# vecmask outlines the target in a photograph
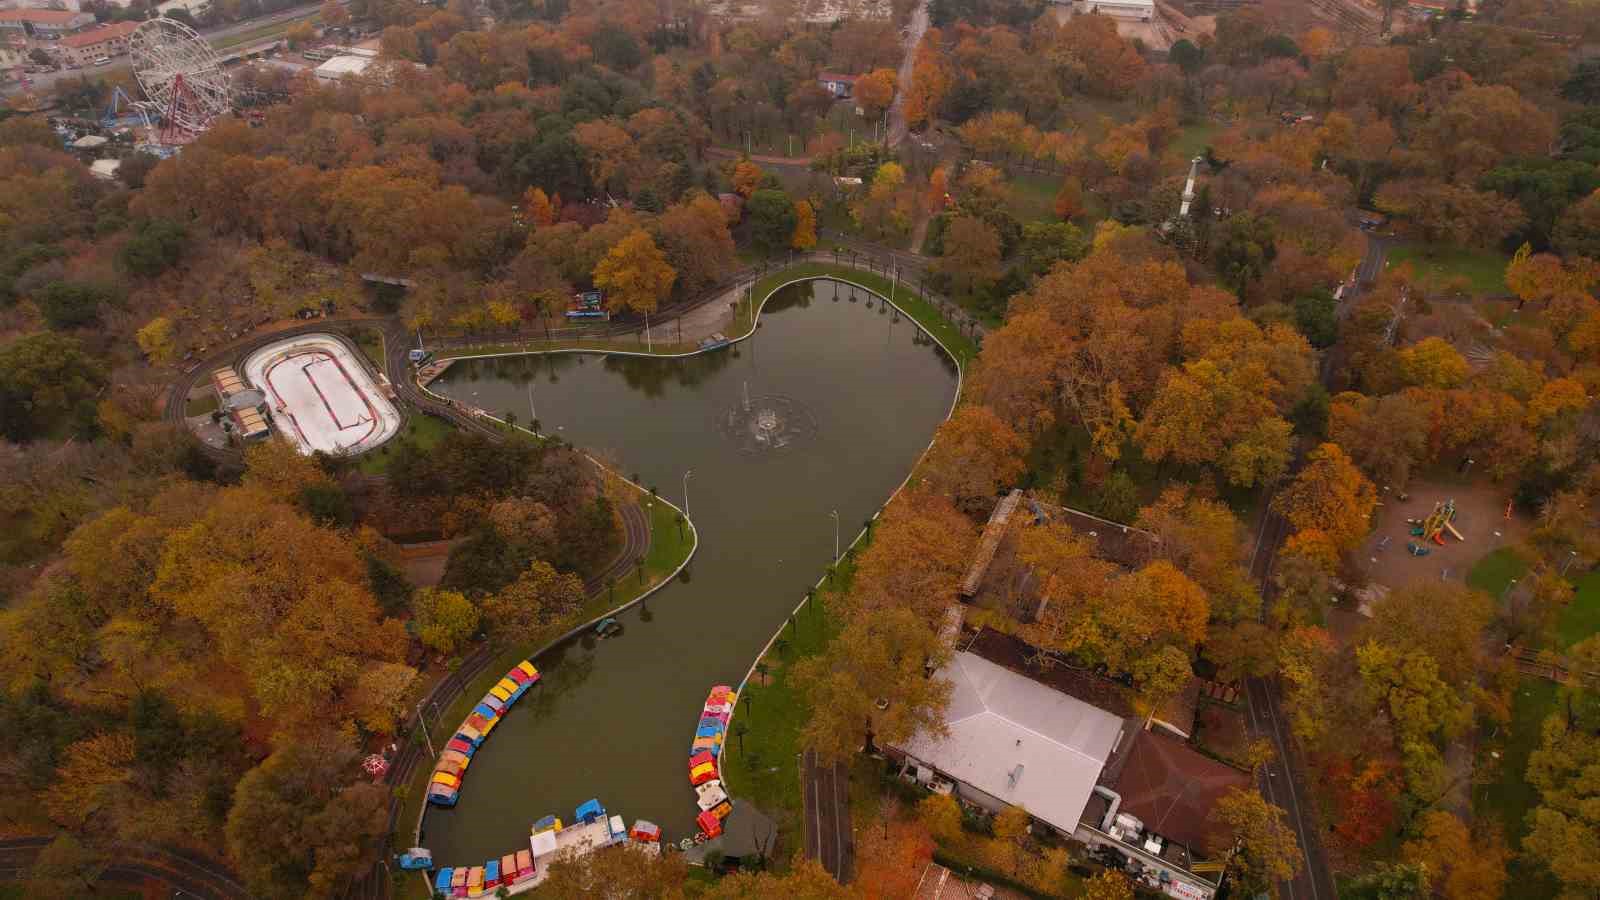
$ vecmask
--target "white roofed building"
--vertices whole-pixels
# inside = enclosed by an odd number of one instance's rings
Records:
[[[953,682],[952,697],[945,715],[946,737],[921,733],[890,751],[917,768],[917,780],[927,784],[937,777],[951,781],[962,799],[995,812],[1009,805],[1023,805],[1032,817],[1070,836],[1077,827],[1103,768],[1130,727],[1124,719],[969,652],[960,652],[933,676]]]
[[[1152,21],[1155,13],[1154,0],[1085,0],[1084,11],[1091,14],[1098,13],[1114,17],[1142,21]]]

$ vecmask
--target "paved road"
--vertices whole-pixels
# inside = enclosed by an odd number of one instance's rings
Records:
[[[1310,807],[1313,802],[1302,775],[1303,762],[1289,732],[1276,683],[1254,678],[1245,680],[1245,698],[1249,727],[1253,735],[1270,741],[1276,755],[1259,776],[1259,787],[1266,800],[1284,809],[1304,855],[1301,868],[1293,880],[1280,885],[1280,894],[1288,900],[1335,900],[1337,893],[1317,826],[1318,818]],[[1271,577],[1278,551],[1289,532],[1288,522],[1271,510],[1271,491],[1265,499],[1250,567],[1252,577],[1260,582],[1263,599],[1269,598],[1275,590]],[[1368,234],[1366,252],[1358,267],[1356,283],[1347,293],[1336,314],[1341,320],[1347,315],[1366,284],[1372,283],[1383,270],[1389,241],[1380,236]],[[1325,363],[1320,378],[1327,387],[1335,367]],[[1296,469],[1303,457],[1303,447],[1294,462]]]
[[[805,846],[807,857],[818,861],[840,883],[847,883],[852,868],[854,845],[848,798],[848,770],[844,765],[823,766],[818,763],[814,752],[809,750],[804,753],[802,779],[804,796]]]
[[[130,843],[117,843],[108,848],[106,854],[110,861],[101,878],[100,882],[139,885],[154,879],[185,895],[208,900],[241,900],[250,896],[234,875],[219,862],[188,852]],[[17,880],[25,877],[39,851],[52,841],[46,837],[0,840],[0,881]]]
[[[909,131],[904,109],[907,92],[912,83],[916,51],[929,25],[928,0],[920,0],[911,15],[906,31],[903,57],[897,76],[897,91],[889,112],[888,145],[893,148],[905,139]]]

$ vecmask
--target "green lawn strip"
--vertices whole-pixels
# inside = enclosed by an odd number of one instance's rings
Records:
[[[1526,678],[1515,689],[1511,722],[1500,729],[1495,737],[1479,741],[1477,770],[1493,773],[1494,779],[1473,789],[1474,812],[1479,817],[1491,817],[1499,821],[1511,847],[1517,850],[1527,832],[1527,816],[1538,803],[1538,792],[1526,779],[1529,754],[1540,745],[1542,724],[1556,706],[1557,684],[1541,679]],[[1517,853],[1509,864],[1511,884],[1521,885],[1515,894],[1520,897],[1552,897],[1558,892],[1546,869],[1536,861]]]
[[[431,448],[453,430],[454,426],[446,420],[413,409],[399,437],[411,440],[424,449]],[[357,467],[363,474],[374,475],[386,473],[392,456],[389,450],[390,445],[386,444],[376,450],[362,455],[357,462]]]
[[[1171,147],[1185,159],[1190,159],[1198,155],[1202,155],[1220,129],[1216,123],[1207,122],[1186,126],[1182,128],[1178,137]]]
[[[1467,580],[1469,585],[1494,597],[1499,598],[1512,580],[1522,577],[1528,569],[1528,562],[1510,547],[1502,547],[1486,555],[1477,562],[1468,573]]]
[[[600,591],[575,613],[548,627],[533,641],[501,650],[452,703],[440,710],[437,719],[428,723],[435,750],[439,750],[482,697],[510,669],[523,659],[530,659],[546,644],[573,628],[625,603],[650,590],[673,574],[694,548],[694,536],[686,527],[680,537],[675,519],[675,510],[665,503],[656,502],[650,506],[652,540],[642,579],[635,574],[628,574],[618,580],[612,589]],[[411,832],[421,811],[434,760],[421,764],[409,783],[396,788],[404,791],[401,813],[396,822],[397,835],[392,846],[409,846]],[[417,883],[417,896],[427,896]],[[419,731],[412,740],[422,741]],[[649,497],[642,497],[641,502],[649,503]]]
[[[1410,262],[1420,280],[1438,287],[1457,277],[1466,277],[1474,294],[1502,295],[1509,292],[1504,280],[1504,270],[1510,258],[1496,251],[1481,251],[1425,245],[1402,245],[1391,248],[1387,253],[1391,269]]]
[[[1029,172],[1021,172],[1008,182],[1012,192],[1010,211],[1023,223],[1043,220],[1055,221],[1055,198],[1058,193],[1063,179],[1061,175]]]
[[[1562,612],[1558,622],[1557,635],[1562,648],[1567,648],[1580,641],[1600,633],[1600,573],[1591,573],[1574,579],[1575,597]]]
[[[776,644],[759,662],[767,666],[767,684],[754,674],[745,687],[721,764],[723,778],[733,796],[749,801],[773,817],[779,830],[780,862],[799,849],[803,808],[799,762],[801,731],[809,713],[797,685],[789,678],[793,666],[798,660],[818,655],[843,625],[834,612],[835,601],[847,590],[854,571],[852,562],[841,563],[837,589],[826,586],[784,629],[782,649]]]
[[[220,408],[219,401],[214,392],[206,391],[202,396],[188,398],[185,408],[185,416],[192,417],[208,415]]]

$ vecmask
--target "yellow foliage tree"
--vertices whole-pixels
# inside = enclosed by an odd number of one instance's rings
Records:
[[[137,331],[136,340],[141,350],[153,365],[164,365],[171,362],[175,354],[174,329],[172,321],[164,316],[153,318]]]
[[[608,307],[613,310],[633,310],[647,314],[656,310],[660,302],[668,296],[676,279],[676,273],[649,233],[642,228],[636,228],[613,247],[597,265],[593,274],[595,284],[608,292]]]
[[[810,202],[805,200],[799,200],[794,205],[796,224],[790,243],[795,250],[807,251],[813,248],[817,242],[815,212]]]

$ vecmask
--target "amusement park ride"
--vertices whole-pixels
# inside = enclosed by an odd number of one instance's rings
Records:
[[[228,78],[215,51],[201,35],[182,23],[166,17],[145,21],[128,37],[133,70],[146,99],[130,104],[148,127],[148,142],[161,155],[168,155],[194,139],[231,108]],[[106,115],[115,120],[120,100],[130,99],[119,88]]]

